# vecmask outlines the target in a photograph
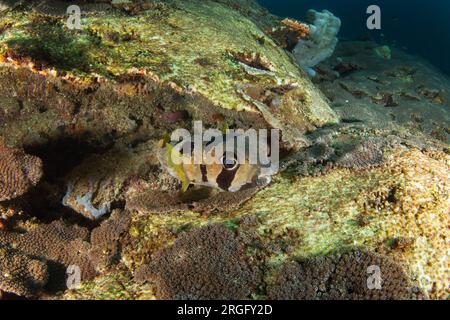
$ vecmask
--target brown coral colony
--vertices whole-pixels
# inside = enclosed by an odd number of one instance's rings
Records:
[[[28,191],[32,187],[37,185],[43,175],[43,163],[39,158],[27,154],[22,150],[8,148],[0,145],[0,201],[10,200],[22,195]]]

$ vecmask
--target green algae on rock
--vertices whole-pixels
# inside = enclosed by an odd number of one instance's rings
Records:
[[[254,22],[228,6],[211,1],[172,1],[168,4],[130,16],[119,11],[89,12],[83,16],[81,30],[68,30],[65,25],[65,17],[49,16],[38,11],[33,13],[13,9],[4,14],[4,24],[8,24],[8,29],[0,35],[1,56],[4,62],[27,66],[40,73],[50,70],[67,78],[90,78],[95,75],[100,78],[114,81],[133,70],[151,74],[157,79],[184,93],[198,93],[220,108],[260,114],[270,126],[276,126],[283,130],[285,142],[288,147],[298,149],[306,145],[302,135],[313,128],[337,121],[337,117],[321,94],[311,83],[305,74],[297,67],[288,54],[260,29]],[[238,89],[250,83],[261,88],[286,86],[301,92],[309,98],[298,104],[281,94],[282,105],[274,109],[244,98]],[[271,70],[262,70],[256,65],[250,66],[238,61],[231,52],[246,54],[261,57],[270,62]],[[290,117],[278,116],[276,109],[289,111]],[[203,106],[197,106],[201,114]]]

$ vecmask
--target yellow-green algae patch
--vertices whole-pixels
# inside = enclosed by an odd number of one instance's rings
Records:
[[[71,290],[67,290],[64,295],[59,297],[60,298],[68,300],[90,299],[101,300],[155,300],[154,289],[150,286],[145,286],[139,285],[132,281],[132,277],[127,271],[113,271],[96,278],[90,281],[83,282],[79,287]]]

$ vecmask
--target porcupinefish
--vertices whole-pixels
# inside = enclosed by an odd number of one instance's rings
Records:
[[[271,177],[278,171],[278,157],[273,150],[277,144],[269,144],[268,140],[257,142],[258,147],[263,149],[262,151],[254,149],[254,141],[249,141],[242,134],[230,133],[222,133],[221,136],[207,142],[201,141],[202,146],[200,154],[195,160],[196,144],[189,139],[181,142],[175,141],[161,140],[159,145],[160,149],[158,155],[159,160],[163,168],[167,170],[171,175],[181,181],[183,186],[183,191],[187,190],[190,185],[196,185],[210,187],[229,192],[236,192],[244,188],[267,185],[271,181]],[[250,160],[252,152],[264,152],[270,159],[270,163]],[[235,143],[242,137],[245,143]]]

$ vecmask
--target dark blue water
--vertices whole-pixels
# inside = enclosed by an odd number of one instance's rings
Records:
[[[385,0],[381,1],[359,0],[258,0],[273,13],[285,17],[293,17],[301,20],[308,9],[314,9],[319,10],[328,9],[341,19],[343,23],[340,36],[349,39],[354,39],[367,34],[376,41],[407,48],[410,53],[421,55],[443,71],[450,75],[450,0],[428,0],[424,1],[412,0]],[[368,30],[366,26],[367,15],[366,10],[368,6],[374,4],[380,6],[382,11],[382,32]]]

